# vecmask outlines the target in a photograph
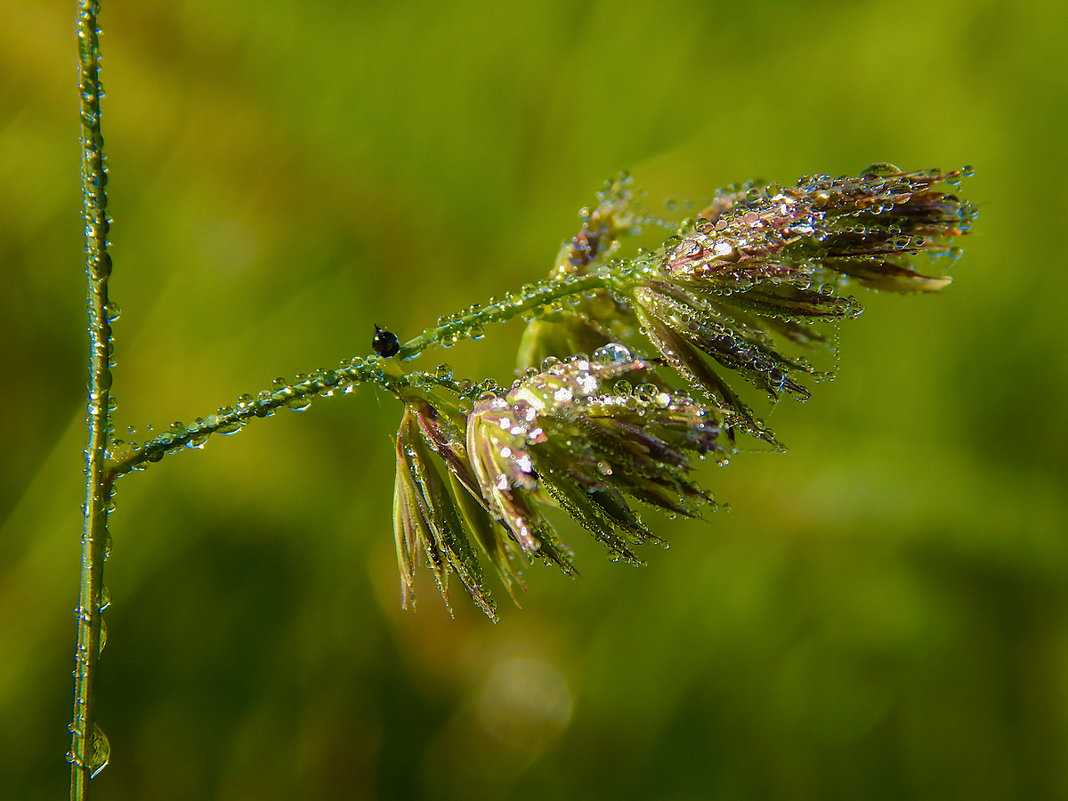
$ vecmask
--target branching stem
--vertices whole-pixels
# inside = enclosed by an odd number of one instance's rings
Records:
[[[408,387],[428,382],[443,384],[463,395],[463,390],[449,380],[441,380],[420,372],[399,374],[389,369],[388,363],[376,357],[357,358],[348,365],[331,370],[318,370],[306,379],[260,392],[256,397],[246,396],[233,407],[223,407],[217,412],[198,418],[191,424],[178,426],[146,442],[130,447],[116,440],[106,463],[107,471],[115,477],[144,467],[148,464],[160,461],[166,454],[185,448],[199,448],[211,434],[233,434],[252,419],[268,417],[283,407],[303,409],[316,397],[348,392],[359,384],[371,384],[391,394],[398,394]],[[490,323],[501,322],[532,313],[565,299],[609,287],[616,279],[609,273],[577,276],[546,281],[525,291],[448,318],[435,327],[428,328],[404,344],[397,355],[397,360],[411,359],[432,346],[450,344]]]
[[[109,351],[111,341],[107,287],[112,265],[107,251],[109,226],[107,214],[106,172],[100,123],[100,101],[103,91],[99,76],[99,47],[97,17],[99,9],[98,0],[79,0],[76,32],[79,51],[79,77],[82,165],[81,176],[85,230],[88,326],[90,345],[87,415],[89,437],[86,452],[86,477],[81,546],[81,573],[77,623],[71,751],[68,756],[71,764],[71,798],[75,801],[87,800],[89,779],[107,762],[106,738],[96,725],[94,687],[100,649],[104,592],[103,570],[107,546],[107,507],[114,477],[104,461],[109,437],[109,402],[111,382]]]
[[[458,338],[487,323],[502,322],[530,313],[567,297],[606,288],[610,279],[602,274],[592,274],[546,281],[525,292],[517,293],[499,301],[492,301],[484,307],[475,307],[434,327],[428,328],[412,339],[403,344],[398,355],[399,359],[410,359],[434,344],[451,344]]]

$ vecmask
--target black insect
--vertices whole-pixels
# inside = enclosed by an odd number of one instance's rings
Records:
[[[398,353],[400,346],[398,338],[394,333],[375,325],[375,332],[372,342],[372,347],[376,354],[382,357],[387,358],[391,357]]]

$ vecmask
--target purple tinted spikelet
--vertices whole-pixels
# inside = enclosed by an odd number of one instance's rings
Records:
[[[600,350],[598,359],[574,358],[517,382],[505,396],[489,394],[476,402],[457,428],[455,408],[444,412],[422,398],[408,398],[397,441],[397,473],[394,504],[395,533],[404,607],[414,606],[415,565],[426,560],[447,603],[448,577],[455,574],[484,613],[495,619],[495,608],[485,588],[472,541],[484,552],[508,589],[521,582],[516,565],[535,557],[575,574],[572,557],[543,513],[548,506],[560,506],[588,530],[616,560],[640,563],[634,548],[654,538],[631,505],[636,500],[674,514],[695,515],[711,498],[689,478],[692,457],[722,452],[718,412],[648,383],[635,392],[615,383],[622,376],[644,372],[651,366],[617,345]]]
[[[617,362],[593,361],[579,357],[560,363],[517,384],[504,398],[494,397],[478,402],[468,418],[468,452],[488,508],[529,555],[539,555],[566,566],[552,529],[539,510],[538,502],[554,500],[590,531],[617,559],[638,562],[632,548],[653,537],[625,500],[629,497],[674,513],[691,514],[710,498],[687,477],[691,454],[704,455],[718,450],[719,419],[714,411],[651,386],[642,393],[621,392],[603,385],[623,375],[647,369],[647,363],[627,357]],[[627,352],[617,345],[617,355]]]
[[[904,173],[892,165],[878,164],[853,177],[814,176],[802,179],[793,187],[763,186],[723,197],[699,215],[691,232],[663,253],[660,271],[667,277],[684,281],[705,279],[723,283],[754,281],[795,276],[801,272],[848,275],[877,288],[909,292],[938,290],[950,280],[917,273],[907,262],[918,254],[947,252],[949,238],[967,232],[974,211],[954,195],[935,190],[939,183],[957,183],[971,171]]]
[[[471,527],[456,499],[467,489],[447,482],[441,476],[424,432],[437,415],[427,403],[414,402],[405,409],[397,439],[397,468],[394,498],[394,522],[396,545],[402,585],[402,604],[406,609],[414,606],[414,566],[424,557],[434,576],[448,608],[448,583],[450,574],[455,574],[482,611],[491,618],[496,618],[495,608],[483,584],[481,568],[468,536]],[[464,462],[458,454],[454,459],[446,458],[445,463],[453,475]]]
[[[784,355],[776,341],[805,346],[825,341],[812,323],[858,315],[860,304],[837,293],[854,281],[866,287],[910,293],[938,291],[951,279],[918,272],[911,263],[918,257],[929,258],[952,253],[951,239],[968,231],[974,212],[970,205],[934,186],[959,181],[968,171],[904,173],[891,165],[874,165],[855,177],[830,178],[823,175],[802,179],[794,187],[762,186],[720,195],[682,234],[668,241],[644,276],[625,289],[644,332],[660,355],[698,391],[728,409],[751,433],[773,442],[773,438],[705,357],[740,374],[774,399],[784,393],[803,400],[810,395],[799,376],[816,372],[806,361]]]

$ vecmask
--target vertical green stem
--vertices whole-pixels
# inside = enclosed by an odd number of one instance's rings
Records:
[[[101,645],[103,570],[107,546],[107,507],[114,477],[104,463],[109,434],[109,392],[112,380],[109,366],[110,326],[108,318],[107,284],[112,265],[107,251],[109,224],[106,207],[106,172],[100,124],[100,101],[103,91],[99,77],[98,0],[78,0],[76,32],[79,52],[79,79],[82,163],[81,178],[84,209],[88,320],[90,347],[87,414],[89,436],[86,451],[86,484],[81,545],[81,573],[77,621],[71,753],[71,798],[75,801],[87,800],[89,779],[107,762],[107,741],[95,722],[94,687]]]

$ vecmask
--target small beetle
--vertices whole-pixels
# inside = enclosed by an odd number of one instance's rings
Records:
[[[384,358],[388,358],[397,354],[400,348],[398,337],[388,330],[381,328],[376,324],[374,336],[372,340],[372,347],[376,354]]]

